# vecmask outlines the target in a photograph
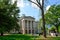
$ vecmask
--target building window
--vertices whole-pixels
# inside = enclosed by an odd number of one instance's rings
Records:
[[[27,34],[27,30],[25,30],[26,35]]]
[[[34,30],[32,30],[32,33],[34,33]]]
[[[31,30],[29,30],[29,35],[31,32]]]

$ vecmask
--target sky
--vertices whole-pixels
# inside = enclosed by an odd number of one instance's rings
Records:
[[[20,11],[19,15],[20,14],[21,17],[24,13],[26,16],[31,16],[35,18],[37,22],[41,17],[41,12],[39,11],[40,9],[35,5],[26,0],[18,0],[17,6],[19,7]],[[46,10],[48,10],[51,5],[56,4],[60,4],[60,0],[47,0],[45,6],[46,4]],[[32,1],[36,2],[33,0],[32,0]]]

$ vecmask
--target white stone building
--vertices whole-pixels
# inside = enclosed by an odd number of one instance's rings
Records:
[[[20,19],[20,32],[23,34],[35,34],[36,32],[37,30],[38,32],[37,28],[38,28],[36,24],[38,23],[35,22],[35,18],[31,17],[32,16],[27,16],[23,15]]]
[[[29,34],[36,34],[38,31],[38,21],[35,21],[35,18],[34,18],[30,16],[26,16],[24,15],[19,18],[19,22],[18,23],[20,27],[19,31],[16,31],[14,28],[11,32],[10,30],[10,33],[16,33]]]

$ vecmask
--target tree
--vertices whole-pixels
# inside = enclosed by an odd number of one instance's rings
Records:
[[[40,30],[43,34],[43,29],[42,25],[43,27],[42,23],[42,19],[41,17],[38,25],[40,25],[38,27],[42,29]],[[46,34],[48,34],[48,26],[49,25],[45,24]]]
[[[48,29],[51,31],[55,31],[55,29],[56,29],[54,25],[53,25]]]
[[[12,1],[13,0],[0,0],[0,20],[1,18],[0,23],[0,32],[2,36],[3,34],[3,33],[8,31],[8,32],[16,27],[17,27],[18,24],[17,23],[18,19],[17,19],[19,16],[18,17],[19,9],[17,6],[17,2],[16,0],[13,4]]]
[[[41,9],[41,12],[42,12],[43,28],[44,29],[43,35],[44,35],[44,37],[46,38],[46,29],[45,29],[45,18],[44,18],[44,0],[42,0],[42,4],[41,3],[40,0],[36,0],[36,2],[33,2],[33,1],[29,0],[31,2],[35,4],[39,7],[39,9]],[[36,3],[36,2],[38,2]]]
[[[49,9],[45,15],[46,24],[50,24],[55,26],[57,31],[58,32],[59,32],[58,29],[60,25],[60,5],[52,5]]]

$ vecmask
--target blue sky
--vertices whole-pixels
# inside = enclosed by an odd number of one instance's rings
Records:
[[[39,7],[36,7],[26,0],[22,0],[19,2],[18,0],[18,6],[20,9],[20,15],[21,17],[23,13],[24,14],[27,16],[31,16],[35,18],[36,20],[40,20],[38,19],[41,18],[41,14],[38,8]],[[52,5],[58,3],[56,4],[60,4],[60,0],[51,0],[47,1],[47,5],[46,3],[47,7],[46,5],[47,9],[49,5]]]

